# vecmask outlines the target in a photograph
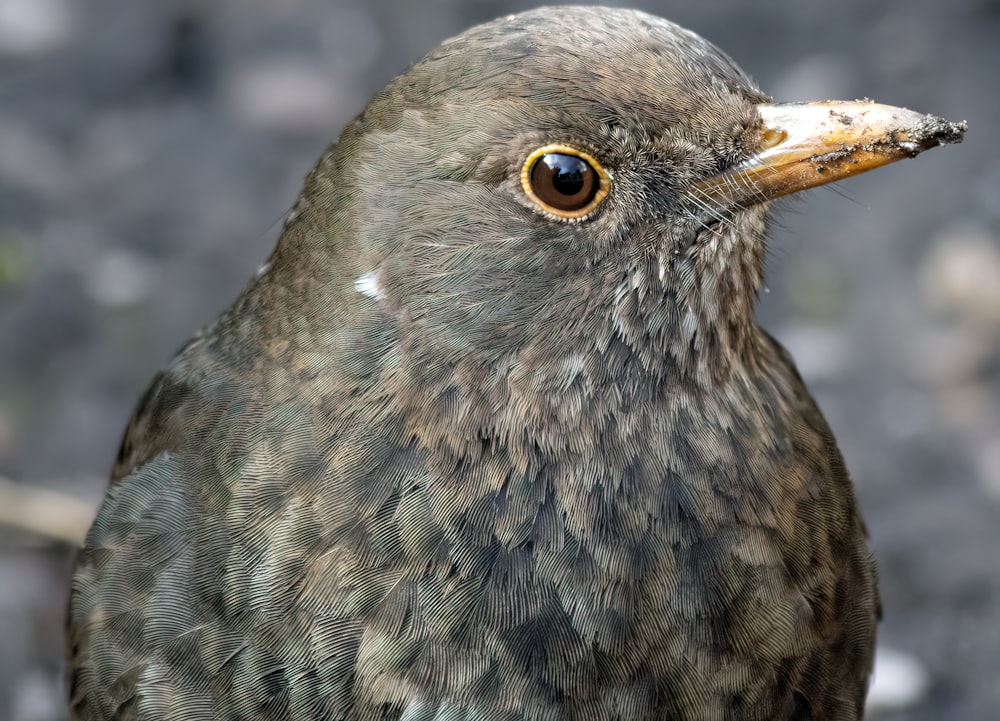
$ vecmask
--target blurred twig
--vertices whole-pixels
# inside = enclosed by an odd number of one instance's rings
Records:
[[[81,500],[49,490],[22,485],[0,475],[0,525],[27,531],[51,539],[77,545],[82,543],[96,511],[94,506]]]

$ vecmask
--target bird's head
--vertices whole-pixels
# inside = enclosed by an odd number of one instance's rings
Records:
[[[775,105],[725,54],[692,32],[642,12],[605,8],[564,7],[541,9],[487,23],[444,43],[377,94],[316,168],[288,224],[276,257],[298,274],[320,279],[345,306],[374,305],[398,321],[399,342],[417,362],[502,364],[579,370],[580,364],[633,363],[652,374],[724,372],[731,361],[752,352],[754,304],[762,279],[766,211],[772,198],[860,172],[960,136],[962,127],[869,102]]]

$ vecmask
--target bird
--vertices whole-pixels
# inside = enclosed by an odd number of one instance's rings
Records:
[[[870,101],[775,103],[721,49],[667,20],[624,8],[543,8],[491,21],[446,41],[379,91],[311,170],[270,257],[231,307],[184,346],[141,397],[125,431],[107,491],[73,570],[67,625],[69,716],[78,721],[256,720],[265,721],[853,721],[862,717],[880,610],[876,569],[850,476],[833,435],[786,350],[754,320],[765,267],[767,218],[773,200],[962,139],[966,125]]]

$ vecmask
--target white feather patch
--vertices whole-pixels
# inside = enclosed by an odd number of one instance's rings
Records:
[[[378,282],[378,270],[373,270],[359,277],[354,280],[354,287],[356,291],[368,297],[376,299],[381,299],[383,294]]]

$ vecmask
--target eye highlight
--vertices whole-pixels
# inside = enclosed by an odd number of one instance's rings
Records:
[[[565,144],[550,144],[537,149],[528,156],[521,170],[521,184],[526,195],[546,212],[559,218],[578,219],[589,215],[607,195],[610,187],[610,177],[597,160],[590,155]]]

